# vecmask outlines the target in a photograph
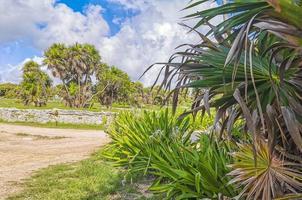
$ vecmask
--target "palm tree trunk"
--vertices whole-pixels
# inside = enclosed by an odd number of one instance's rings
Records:
[[[79,89],[78,93],[79,91],[78,98],[78,103],[77,107],[82,107],[82,103],[81,92],[82,94],[81,87],[81,83],[79,75],[78,78],[78,83]]]
[[[71,96],[69,92],[69,89],[68,89],[66,84],[64,80],[62,80],[62,82],[64,86],[67,96],[67,101],[70,107],[74,107],[73,106],[71,102]]]

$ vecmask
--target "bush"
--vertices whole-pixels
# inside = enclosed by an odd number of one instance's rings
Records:
[[[187,142],[191,132],[190,128],[190,118],[185,118],[182,120],[178,120],[167,110],[164,111],[155,112],[149,112],[145,111],[137,114],[129,112],[124,112],[119,115],[111,127],[109,128],[108,133],[112,140],[112,143],[107,148],[104,153],[105,157],[115,161],[118,166],[123,166],[129,168],[129,173],[142,172],[147,170],[150,157],[149,149],[159,150],[155,145],[155,140],[165,141],[166,143],[170,143],[172,137],[178,138],[178,140],[182,140],[184,143]]]
[[[156,193],[166,193],[167,199],[174,198],[180,199],[197,198],[218,198],[218,196],[224,196],[231,197],[236,195],[236,191],[232,185],[228,185],[229,179],[226,175],[230,172],[227,166],[230,162],[231,158],[229,154],[230,148],[228,144],[224,142],[216,142],[210,139],[211,135],[203,134],[197,142],[191,142],[190,139],[194,127],[199,126],[200,123],[195,122],[189,117],[179,120],[167,110],[156,112],[145,112],[136,114],[127,112],[121,114],[110,128],[108,133],[112,139],[112,143],[107,148],[104,155],[115,162],[119,166],[125,167],[131,175],[143,174],[149,176],[155,177],[155,180],[149,189]]]
[[[153,151],[152,156],[151,167],[154,171],[153,173],[158,177],[150,189],[155,192],[163,192],[167,194],[167,199],[175,198],[180,199],[197,199],[204,198],[217,199],[221,196],[226,197],[232,197],[236,195],[236,189],[231,185],[227,185],[230,180],[226,175],[231,171],[227,166],[231,161],[231,156],[229,155],[230,149],[228,143],[211,141],[210,136],[203,134],[198,142],[193,144],[185,145],[176,140],[175,140],[168,145],[158,141],[158,146],[164,154],[160,155]]]
[[[2,83],[4,84],[0,84],[0,97],[10,98],[14,98],[18,97],[18,85],[10,83]]]

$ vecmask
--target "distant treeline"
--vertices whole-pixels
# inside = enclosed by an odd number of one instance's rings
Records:
[[[33,61],[28,61],[22,68],[22,82],[19,84],[6,83],[0,84],[0,96],[7,98],[18,98],[22,100],[25,105],[29,105],[42,106],[46,105],[48,100],[63,100],[66,106],[80,108],[87,107],[94,102],[98,102],[110,108],[113,103],[127,104],[138,107],[145,105],[163,105],[168,103],[172,99],[167,97],[169,92],[158,88],[160,86],[155,86],[152,91],[150,87],[146,87],[140,82],[132,82],[128,74],[114,66],[110,66],[102,61],[99,53],[93,45],[76,43],[76,44],[69,46],[62,44],[54,44],[44,52],[43,66],[47,66],[47,69],[51,72],[52,76],[61,80],[61,84],[54,85],[51,77],[45,71],[41,70],[41,66],[37,63]],[[190,96],[183,90],[180,102],[190,99]]]

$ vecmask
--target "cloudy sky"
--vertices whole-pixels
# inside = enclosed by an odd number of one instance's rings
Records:
[[[191,41],[196,40],[194,35],[188,35],[186,30],[177,24],[186,13],[179,11],[188,4],[188,0],[0,0],[0,82],[16,82],[20,81],[20,69],[25,61],[31,59],[41,62],[43,55],[43,51],[52,44],[56,42],[60,42],[68,44],[72,44],[76,42],[83,43],[90,43],[96,46],[100,52],[103,61],[110,65],[114,65],[125,71],[131,76],[132,80],[136,81],[146,67],[155,62],[161,62],[166,61],[177,45]],[[148,73],[141,81],[148,85],[154,80],[155,73]],[[203,5],[203,7],[208,7],[215,6],[214,3]]]

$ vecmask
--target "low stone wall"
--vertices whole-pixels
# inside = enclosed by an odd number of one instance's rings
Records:
[[[106,124],[110,122],[114,117],[116,113],[110,112],[93,112],[89,111],[71,110],[67,110],[55,109],[49,110],[27,109],[5,108],[0,108],[0,120],[11,122],[30,122],[43,123],[54,122],[70,124]]]

